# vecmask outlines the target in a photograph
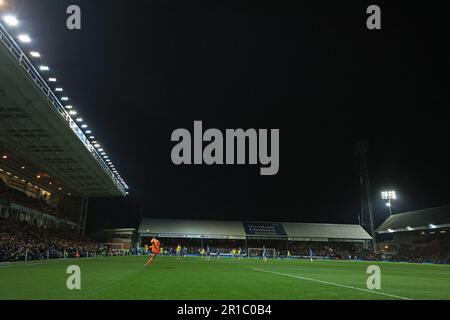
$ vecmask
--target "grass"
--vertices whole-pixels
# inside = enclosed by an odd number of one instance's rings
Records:
[[[193,300],[252,299],[260,300],[269,299],[297,300],[312,299],[407,299],[450,299],[450,265],[429,265],[398,263],[334,261],[280,260],[270,260],[266,263],[253,259],[239,261],[227,258],[213,258],[209,261],[194,257],[189,257],[180,261],[173,257],[157,257],[150,269],[144,269],[145,257],[114,257],[110,258],[60,260],[36,262],[23,262],[0,265],[0,299],[5,300],[25,299],[42,300],[78,300],[105,299],[109,300],[124,299],[140,300],[145,299],[160,299],[164,300],[179,299]],[[366,281],[369,276],[365,271],[370,264],[375,264],[381,267],[381,290],[367,290]],[[69,265],[78,265],[81,269],[81,290],[68,290],[66,286],[68,275],[65,271]]]

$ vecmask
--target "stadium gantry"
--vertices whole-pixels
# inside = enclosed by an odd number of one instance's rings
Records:
[[[15,17],[4,17],[5,25],[0,24],[0,182],[10,188],[21,191],[29,197],[45,200],[50,206],[58,207],[69,221],[74,222],[84,231],[86,222],[89,197],[103,197],[126,196],[129,188],[99,143],[93,140],[92,132],[81,118],[72,118],[77,115],[72,106],[64,106],[61,102],[68,101],[68,97],[60,95],[64,88],[53,86],[57,78],[47,78],[42,75],[49,72],[49,67],[41,65],[37,68],[31,61],[40,58],[40,53],[32,50],[27,55],[15,40],[22,42],[30,42],[30,36],[22,34],[14,38],[9,32],[16,34],[18,21]],[[32,212],[22,203],[18,204],[3,200],[1,204],[4,212],[6,206],[11,206],[20,211]],[[12,28],[7,29],[6,25]]]

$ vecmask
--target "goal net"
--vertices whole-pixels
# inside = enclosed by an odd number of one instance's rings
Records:
[[[262,258],[263,252],[263,248],[248,248],[248,257],[251,258]],[[267,248],[265,249],[266,253],[266,257],[269,258],[276,258],[276,250],[272,248]]]
[[[102,246],[108,247],[111,254],[116,256],[119,255],[125,255],[126,250],[124,248],[122,243],[101,243]]]

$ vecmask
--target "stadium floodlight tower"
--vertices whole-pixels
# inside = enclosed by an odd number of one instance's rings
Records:
[[[383,191],[381,192],[381,196],[383,200],[388,200],[386,203],[386,205],[389,209],[389,213],[391,217],[392,213],[392,207],[391,200],[393,200],[397,199],[396,191],[390,190],[388,191]]]
[[[361,202],[361,212],[359,218],[360,225],[367,231],[372,238],[373,249],[376,250],[376,242],[374,228],[374,223],[370,189],[370,181],[368,171],[367,157],[368,149],[368,142],[357,142],[354,147],[355,154],[357,154],[359,158],[360,172],[360,180]]]

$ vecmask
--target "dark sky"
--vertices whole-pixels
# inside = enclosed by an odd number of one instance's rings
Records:
[[[132,189],[127,199],[91,199],[89,225],[91,230],[105,226],[136,226],[141,207],[146,217],[176,218],[262,220],[310,222],[356,223],[360,205],[358,163],[353,153],[353,143],[364,138],[370,143],[369,165],[375,214],[378,223],[387,217],[387,210],[378,193],[384,188],[394,188],[400,197],[393,205],[394,213],[450,203],[449,124],[446,110],[449,106],[449,6],[441,3],[426,8],[408,1],[375,1],[382,8],[382,30],[371,31],[366,28],[366,7],[374,2],[359,1],[272,1],[268,2],[181,0],[108,0],[15,0],[14,9],[22,22],[20,28],[33,36],[33,47],[44,54],[43,60],[48,63],[72,99],[73,104],[90,126]],[[174,166],[171,161],[171,132],[179,127],[192,130],[194,120],[202,120],[205,128],[275,128],[280,129],[280,170],[277,176],[259,176],[259,166]],[[70,31],[65,28],[66,7],[76,3],[82,8],[82,31]]]

